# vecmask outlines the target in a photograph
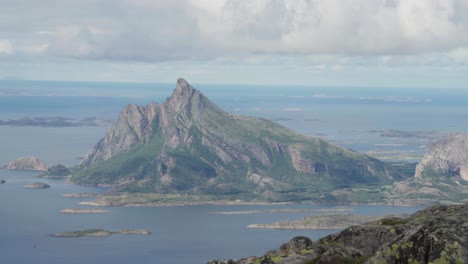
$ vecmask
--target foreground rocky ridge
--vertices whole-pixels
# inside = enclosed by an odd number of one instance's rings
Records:
[[[276,263],[281,264],[307,264],[358,263],[468,263],[468,204],[448,206],[444,205],[436,206],[417,212],[408,218],[387,218],[357,226],[350,227],[338,233],[323,238],[317,241],[312,241],[306,237],[296,237],[276,250],[269,251],[262,257],[251,257],[239,260],[215,260],[207,263],[212,264],[251,264],[255,263],[270,264]]]
[[[327,193],[340,186],[389,184],[408,177],[391,166],[371,157],[333,145],[321,139],[303,136],[273,122],[259,118],[233,115],[222,110],[184,80],[180,78],[172,95],[163,104],[153,103],[146,106],[129,105],[123,111],[102,140],[97,143],[80,164],[80,168],[71,179],[74,183],[112,186],[114,192],[182,193],[193,195],[228,195],[245,200],[261,197],[269,201],[291,201],[307,199],[320,199]]]

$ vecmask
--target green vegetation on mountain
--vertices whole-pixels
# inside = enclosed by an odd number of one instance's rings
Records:
[[[268,201],[281,201],[318,200],[335,189],[365,185],[380,186],[387,185],[410,176],[387,164],[366,155],[333,145],[321,139],[304,136],[273,122],[264,119],[230,114],[222,110],[184,80],[179,78],[175,91],[163,104],[152,103],[145,107],[133,105],[126,106],[105,137],[98,142],[81,163],[79,169],[73,174],[72,181],[76,183],[113,186],[113,192],[139,192],[169,194],[174,193],[193,195],[230,195],[246,200],[261,198]]]
[[[317,241],[312,241],[306,237],[297,237],[282,245],[279,249],[270,251],[260,257],[250,257],[239,260],[210,261],[209,264],[315,264],[354,263],[383,263],[388,264],[407,263],[418,264],[429,263],[468,263],[468,204],[464,205],[436,206],[417,212],[408,218],[400,218],[394,217],[386,218],[360,225],[350,227],[338,233],[323,238]]]

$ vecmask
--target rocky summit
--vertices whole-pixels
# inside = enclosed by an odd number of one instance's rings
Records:
[[[224,195],[232,195],[245,199],[260,197],[278,201],[303,199],[307,198],[318,199],[338,186],[373,185],[388,184],[406,177],[391,166],[372,157],[333,145],[324,140],[302,135],[266,119],[230,114],[221,109],[183,79],[178,79],[174,93],[163,103],[151,103],[147,106],[129,105],[124,108],[117,120],[106,134],[84,158],[71,180],[76,183],[112,186],[114,191],[197,194]]]
[[[250,257],[239,260],[214,260],[208,264],[252,264],[256,263],[267,264],[307,264],[364,263],[381,264],[416,263],[420,264],[433,263],[468,263],[468,204],[463,205],[436,206],[417,212],[408,218],[387,218],[348,228],[338,233],[323,238],[317,241],[312,241],[306,237],[297,237],[282,245],[279,249],[270,251],[260,257]]]

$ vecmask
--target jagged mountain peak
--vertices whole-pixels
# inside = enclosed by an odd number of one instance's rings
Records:
[[[189,84],[185,79],[181,78],[177,79],[176,87],[172,94],[163,105],[171,110],[174,114],[183,116],[194,121],[199,121],[210,113],[218,115],[223,115],[226,113],[224,111],[213,103],[198,90]]]
[[[184,90],[196,90],[183,78],[178,78],[177,80],[176,87],[176,91],[177,89]]]
[[[190,97],[197,92],[199,92],[199,91],[189,84],[185,79],[181,78],[180,77],[177,81],[175,90],[174,91],[171,97],[176,97],[176,99],[179,98]]]
[[[203,97],[203,95],[196,89],[189,84],[185,79],[181,78],[180,77],[177,81],[176,86],[171,96],[168,98],[167,103],[169,105],[175,110],[180,110],[180,108],[188,104],[192,101],[197,97]]]

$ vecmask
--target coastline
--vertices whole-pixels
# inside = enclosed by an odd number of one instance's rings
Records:
[[[281,202],[273,202],[258,200],[249,200],[249,201],[237,199],[236,200],[220,199],[218,197],[174,195],[152,194],[143,194],[139,193],[135,194],[126,194],[110,194],[98,195],[95,200],[79,202],[78,204],[87,206],[102,207],[124,206],[129,207],[156,207],[179,206],[208,205],[250,205],[267,206],[278,205],[301,204],[306,204],[341,207],[365,205],[380,206],[413,207],[426,207],[438,204],[462,204],[463,202],[458,203],[452,202],[441,203],[434,200],[426,199],[413,199],[409,200],[403,199],[397,201],[360,203],[356,202],[351,202],[347,203],[341,202],[337,203],[319,202],[311,200],[306,200],[294,202],[289,201]],[[156,202],[154,196],[158,197]]]
[[[254,200],[249,200],[235,199],[231,196],[228,198],[223,198],[227,196],[203,195],[168,194],[146,193],[108,193],[74,193],[61,195],[64,197],[71,198],[94,198],[94,200],[81,202],[77,204],[88,206],[101,207],[123,206],[132,207],[155,207],[178,206],[207,205],[256,205],[265,206],[295,204],[307,204],[331,206],[353,206],[366,205],[385,206],[408,207],[426,207],[443,204],[447,205],[458,204],[462,204],[467,201],[454,202],[449,200],[441,201],[437,199],[423,198],[406,198],[382,197],[374,201],[362,202],[361,199],[353,199],[352,196],[342,201],[330,201],[306,199],[298,201],[277,201],[273,202],[260,199]],[[66,184],[83,186],[96,187],[111,188],[111,185],[102,185],[80,184],[72,182],[70,178],[64,179]]]

